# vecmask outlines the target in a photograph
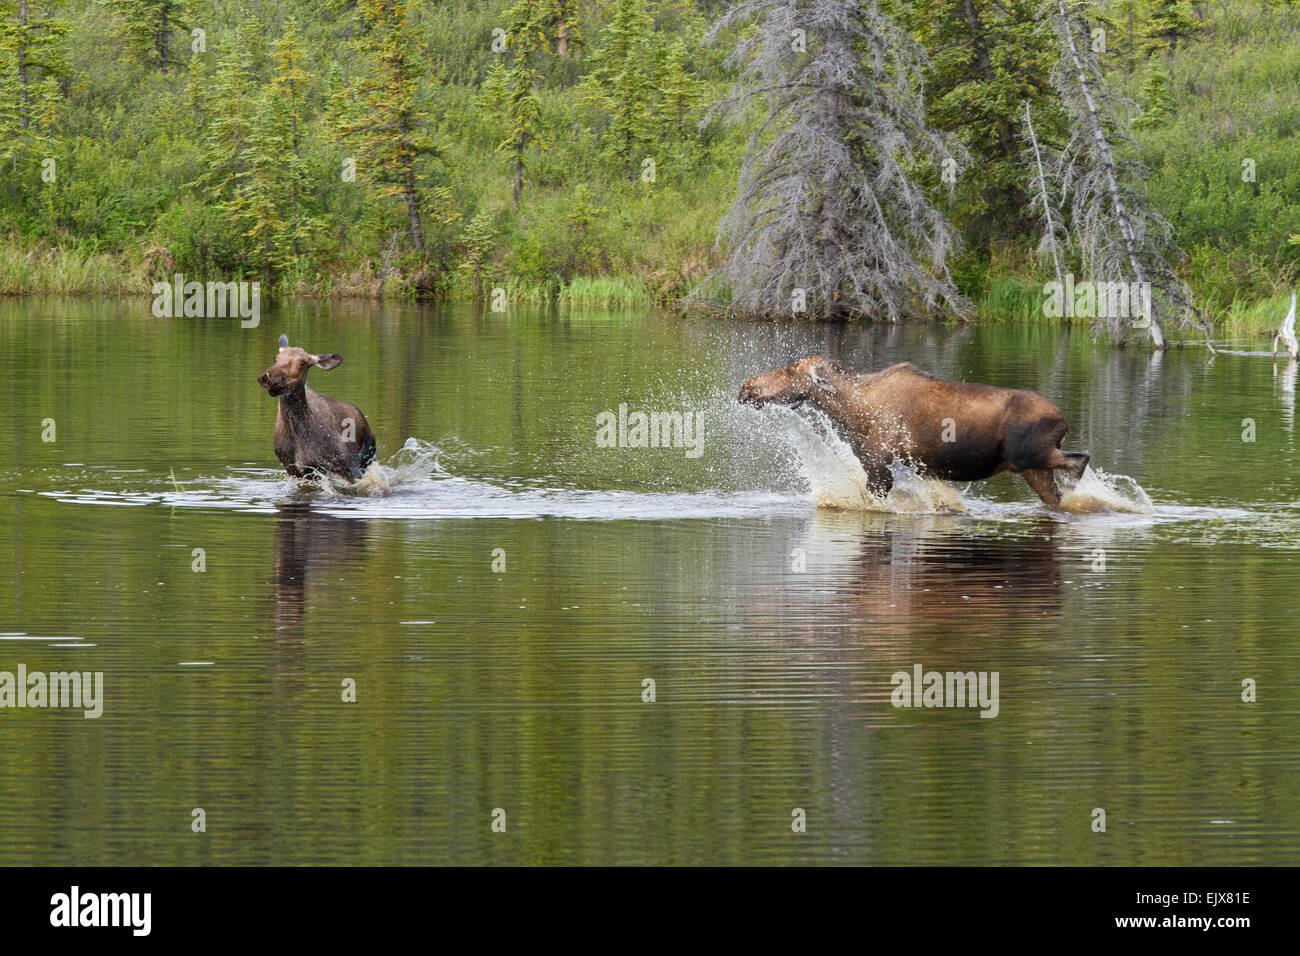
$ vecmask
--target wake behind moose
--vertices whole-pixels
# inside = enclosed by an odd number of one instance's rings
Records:
[[[1087,453],[1063,452],[1060,447],[1069,426],[1059,408],[1036,391],[941,380],[906,362],[872,373],[854,371],[816,354],[744,382],[738,400],[749,405],[777,404],[791,406],[809,402],[824,411],[843,433],[866,473],[868,486],[875,495],[885,497],[893,487],[892,462],[898,458],[924,474],[946,480],[965,482],[985,479],[1005,471],[1022,474],[1044,503],[1054,507],[1061,502],[1053,471],[1065,469],[1075,481],[1080,480],[1090,459]]]
[[[289,345],[287,335],[280,335],[277,359],[256,381],[279,401],[274,433],[274,451],[290,476],[296,477],[333,476],[354,480],[360,479],[376,455],[376,442],[365,417],[356,406],[314,391],[306,385],[306,376],[313,366],[327,371],[341,365],[342,357],[337,354],[314,354]]]

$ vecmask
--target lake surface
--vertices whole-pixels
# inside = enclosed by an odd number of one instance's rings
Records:
[[[870,328],[725,323],[660,315],[315,304],[268,309],[255,330],[229,320],[153,319],[148,301],[0,300],[0,385],[10,412],[0,420],[0,670],[103,672],[103,710],[0,709],[0,864],[854,863],[1285,864],[1300,861],[1300,486],[1295,433],[1295,368],[1193,346],[1158,357],[1100,346],[1083,333],[1011,326]],[[868,370],[906,359],[944,377],[1039,389],[1066,412],[1069,450],[1088,450],[1099,470],[1054,514],[1014,475],[956,488],[906,478],[883,506],[864,499],[842,444],[812,417],[742,408],[732,400],[742,379],[816,351]],[[381,464],[358,488],[301,486],[284,476],[270,446],[276,403],[256,384],[283,331],[308,350],[343,354],[340,368],[310,373],[313,388],[360,405],[377,435]],[[997,717],[975,708],[895,708],[892,675],[915,669],[999,674]],[[620,408],[702,415],[699,449],[599,447],[597,417]]]

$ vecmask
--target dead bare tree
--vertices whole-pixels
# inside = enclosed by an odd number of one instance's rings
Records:
[[[914,178],[922,163],[956,162],[940,136],[926,125],[920,89],[924,52],[870,0],[745,0],[730,7],[712,29],[710,39],[729,27],[755,25],[741,32],[729,62],[739,70],[735,89],[703,122],[720,113],[736,119],[755,106],[763,111],[741,167],[737,199],[720,224],[719,241],[729,256],[721,272],[730,280],[733,307],[754,314],[776,314],[805,309],[809,316],[830,318],[867,317],[896,321],[941,306],[964,316],[969,307],[953,283],[947,264],[957,236]]]
[[[1030,104],[1027,99],[1024,103],[1026,134],[1032,152],[1035,169],[1034,184],[1037,188],[1030,190],[1030,212],[1042,218],[1043,234],[1036,251],[1040,257],[1050,250],[1057,282],[1064,285],[1064,274],[1059,246],[1068,243],[1068,233],[1057,205],[1058,190],[1049,190],[1048,175],[1043,162],[1041,149],[1032,122]]]
[[[1090,33],[1082,15],[1094,9],[1091,0],[1051,0],[1042,14],[1051,21],[1060,42],[1061,56],[1053,79],[1071,122],[1071,137],[1059,160],[1058,177],[1069,200],[1070,227],[1090,282],[1127,282],[1149,291],[1151,309],[1144,327],[1125,316],[1099,316],[1099,324],[1118,339],[1135,329],[1145,328],[1157,350],[1165,349],[1164,324],[1205,328],[1188,287],[1175,273],[1171,264],[1184,256],[1173,240],[1171,225],[1153,209],[1137,187],[1146,179],[1146,168],[1135,159],[1120,156],[1120,149],[1131,155],[1134,145],[1129,127],[1129,104],[1108,87],[1090,44]]]

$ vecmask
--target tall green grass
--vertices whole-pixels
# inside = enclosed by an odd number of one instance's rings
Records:
[[[991,276],[986,282],[983,291],[973,299],[978,320],[995,322],[1012,321],[1059,323],[1067,320],[1045,316],[1043,309],[1044,296],[1041,282],[1035,282],[1021,276],[1009,275]]]
[[[1252,302],[1236,301],[1218,315],[1215,324],[1216,333],[1223,336],[1235,336],[1255,338],[1268,343],[1276,333],[1290,306],[1290,293],[1283,293],[1265,299]]]
[[[657,295],[643,277],[629,274],[617,275],[576,276],[566,281],[558,276],[539,279],[513,275],[503,277],[498,274],[482,276],[478,281],[459,271],[451,276],[443,289],[446,298],[453,301],[491,303],[496,290],[500,290],[508,304],[550,305],[621,310],[650,307],[663,304],[663,297]]]
[[[64,248],[0,238],[0,295],[38,294],[83,294],[112,295],[149,294],[150,285],[140,263],[132,263],[127,256],[98,252],[77,247]]]
[[[1070,319],[1045,316],[1042,311],[1044,298],[1041,281],[1017,275],[1000,275],[988,279],[982,292],[974,298],[977,320],[985,322],[1001,322],[1016,321],[1046,324],[1069,324]],[[1250,337],[1262,340],[1275,334],[1290,305],[1290,292],[1284,292],[1260,299],[1241,296],[1225,304],[1205,304],[1204,309],[1213,335],[1221,337],[1227,336]]]
[[[142,257],[134,262],[127,256],[40,244],[25,246],[11,239],[0,241],[0,295],[53,294],[80,295],[149,295],[152,283]],[[560,280],[540,281],[512,278],[500,283],[508,302],[622,310],[660,305],[660,300],[644,279],[634,275],[577,277],[565,282]],[[410,294],[400,277],[362,282],[358,276],[317,276],[315,282],[298,281],[291,291],[299,295],[318,295],[345,298],[401,298]],[[468,302],[480,297],[473,283],[460,277],[447,288],[451,298]],[[485,283],[481,297],[490,299],[494,283]]]
[[[641,307],[651,307],[660,303],[646,282],[638,276],[625,275],[621,276],[577,276],[566,282],[559,279],[539,281],[513,277],[495,284],[485,282],[482,298],[491,300],[494,288],[502,289],[507,303],[552,304],[562,306],[622,310]],[[455,286],[454,299],[471,300],[479,298],[477,291],[468,282]]]

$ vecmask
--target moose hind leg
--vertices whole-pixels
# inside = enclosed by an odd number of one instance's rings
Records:
[[[1060,495],[1056,483],[1053,471],[1049,469],[1026,469],[1022,473],[1028,484],[1039,496],[1044,503],[1051,507],[1057,507],[1060,503]]]

